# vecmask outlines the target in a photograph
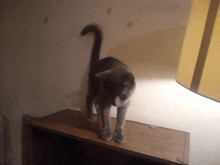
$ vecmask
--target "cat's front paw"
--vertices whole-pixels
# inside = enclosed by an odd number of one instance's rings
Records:
[[[122,132],[115,132],[114,135],[113,140],[116,142],[121,143],[125,142],[125,137]]]
[[[112,138],[112,134],[110,130],[103,130],[101,136],[103,140],[108,141],[106,140],[111,140]]]

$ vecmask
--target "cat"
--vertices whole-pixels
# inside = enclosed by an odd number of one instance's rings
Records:
[[[113,57],[107,57],[100,60],[99,57],[102,40],[102,32],[99,26],[95,24],[90,24],[85,27],[81,32],[81,37],[89,33],[94,33],[95,38],[91,54],[90,67],[89,74],[88,91],[86,101],[87,115],[87,119],[92,122],[93,118],[93,114],[92,113],[93,109],[96,109],[98,117],[102,119],[102,125],[101,138],[106,141],[111,139],[115,141],[119,143],[125,142],[125,137],[123,131],[127,110],[129,106],[131,96],[134,92],[136,86],[134,74],[130,70],[128,66],[121,61]],[[114,133],[113,139],[112,138],[111,122],[110,111],[112,106],[117,106],[117,118]]]

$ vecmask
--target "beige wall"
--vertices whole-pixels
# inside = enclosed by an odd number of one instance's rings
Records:
[[[84,37],[79,36],[81,29],[86,25],[94,22],[103,27],[104,37],[101,53],[101,58],[110,55],[121,59],[131,67],[137,79],[137,88],[132,100],[127,119],[185,131],[191,132],[190,151],[190,164],[210,165],[217,165],[220,161],[220,131],[220,104],[193,94],[175,82],[175,78],[182,44],[190,6],[192,0],[156,0],[97,0],[93,1],[87,0],[22,1],[14,0],[8,1],[4,0],[1,16],[1,109],[10,121],[11,141],[11,154],[13,164],[20,165],[21,159],[21,116],[25,113],[38,117],[67,108],[83,110],[86,91],[87,72],[93,38],[89,35]],[[114,108],[111,116],[116,116]]]

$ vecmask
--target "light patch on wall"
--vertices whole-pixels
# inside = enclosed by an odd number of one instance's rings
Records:
[[[198,115],[201,115],[202,113],[206,113],[202,115],[205,116],[212,116],[210,109],[215,110],[220,109],[220,104],[217,102],[210,99],[204,97],[191,91],[180,85],[174,80],[172,79],[167,79],[163,80],[160,80],[167,84],[172,88],[169,88],[170,94],[177,100],[182,102],[182,104],[180,105],[190,104],[191,107],[196,106],[195,111],[198,111]]]
[[[133,96],[132,97],[132,101],[129,110],[127,119],[160,126],[176,129],[188,131],[193,130],[199,127],[201,129],[209,126],[213,127],[209,129],[219,129],[220,113],[220,104],[214,101],[201,96],[194,93],[186,89],[180,85],[173,79],[156,78],[149,81],[145,79],[137,80],[137,87]],[[191,128],[193,122],[194,127]]]

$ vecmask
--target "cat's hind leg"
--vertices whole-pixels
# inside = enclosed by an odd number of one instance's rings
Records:
[[[94,97],[89,94],[87,94],[86,103],[86,109],[87,107],[86,112],[87,116],[86,117],[86,121],[93,122],[94,122],[93,114],[94,104]]]

